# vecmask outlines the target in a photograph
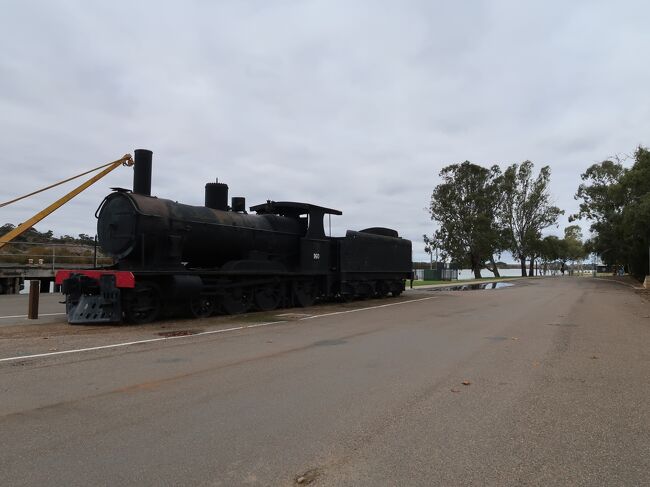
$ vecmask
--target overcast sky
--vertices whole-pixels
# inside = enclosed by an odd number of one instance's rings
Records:
[[[465,161],[501,167],[528,159],[552,168],[551,193],[556,204],[570,213],[578,208],[573,196],[585,168],[612,155],[632,152],[637,145],[650,145],[649,3],[645,1],[369,1],[300,0],[137,2],[37,1],[5,1],[0,24],[0,202],[144,147],[154,151],[153,194],[190,204],[203,205],[203,185],[217,177],[230,185],[230,196],[246,196],[248,206],[270,199],[305,201],[343,210],[333,221],[333,234],[374,226],[392,227],[414,242],[414,260],[427,260],[420,237],[434,228],[425,209],[442,166]],[[40,230],[52,229],[58,234],[95,233],[94,211],[111,186],[132,187],[132,169],[120,168],[36,226]],[[75,186],[70,184],[0,210],[0,223],[20,223]],[[553,232],[561,233],[567,218]]]

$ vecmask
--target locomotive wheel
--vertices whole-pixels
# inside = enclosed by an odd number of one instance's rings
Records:
[[[282,296],[282,291],[280,286],[276,285],[268,285],[264,286],[256,287],[254,294],[254,301],[257,308],[261,311],[270,311],[276,309],[280,304]]]
[[[341,284],[340,299],[344,302],[349,302],[353,300],[355,293],[355,287],[353,283],[349,282],[345,282]]]
[[[360,282],[357,286],[357,292],[360,299],[366,299],[370,297],[374,294],[372,286],[369,282]]]
[[[159,316],[162,306],[160,289],[158,285],[152,282],[142,282],[136,283],[135,287],[128,295],[125,300],[124,312],[126,321],[133,324],[142,324],[152,322]]]
[[[201,296],[191,300],[190,303],[190,311],[192,315],[196,318],[206,318],[212,315],[215,309],[215,298],[212,296]]]
[[[389,294],[390,290],[389,285],[384,281],[378,281],[376,285],[376,297],[380,298],[384,298]]]
[[[249,290],[242,287],[238,287],[228,290],[221,300],[221,305],[224,311],[228,314],[238,314],[247,312],[250,308],[252,303],[251,294]]]
[[[391,285],[391,293],[393,297],[397,297],[401,295],[403,291],[402,288],[401,282],[397,281],[393,281]]]
[[[316,298],[316,287],[314,281],[299,281],[294,283],[293,290],[293,295],[295,304],[301,307],[306,307],[311,306],[314,302]]]

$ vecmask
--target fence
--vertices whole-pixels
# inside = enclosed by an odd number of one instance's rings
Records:
[[[449,281],[458,279],[458,269],[451,265],[443,263],[433,263],[435,268],[429,269],[413,269],[414,279],[419,280],[438,280]]]
[[[2,248],[0,255],[0,265],[7,266],[11,265],[53,269],[69,266],[88,266],[109,265],[113,263],[112,258],[105,256],[96,245],[90,245],[71,243],[45,243],[23,242],[11,242]]]

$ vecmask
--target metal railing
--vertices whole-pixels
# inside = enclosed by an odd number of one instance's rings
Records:
[[[112,258],[104,255],[95,243],[94,245],[71,243],[49,243],[27,242],[11,242],[4,247],[0,253],[0,265],[7,267],[15,266],[20,267],[51,268],[52,270],[68,266],[89,266],[96,267],[100,265],[110,265],[114,262]]]

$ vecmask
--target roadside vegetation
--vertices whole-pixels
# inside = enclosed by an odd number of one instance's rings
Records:
[[[434,188],[429,208],[430,215],[439,227],[432,236],[424,236],[425,252],[440,250],[442,260],[450,260],[459,266],[470,268],[477,279],[481,278],[481,269],[488,269],[497,277],[501,277],[496,262],[503,252],[509,252],[520,261],[521,276],[533,276],[536,264],[544,272],[552,267],[563,268],[566,262],[582,260],[589,253],[583,244],[580,226],[574,225],[566,228],[563,237],[552,236],[542,237],[542,232],[549,227],[557,226],[557,219],[565,212],[553,205],[549,194],[550,168],[546,165],[535,176],[533,163],[529,161],[511,165],[503,172],[495,165],[488,168],[466,161],[445,167],[440,172],[442,183]]]
[[[588,249],[597,253],[605,264],[624,267],[629,273],[640,280],[649,272],[650,232],[650,150],[639,146],[632,156],[607,160],[590,166],[581,176],[583,182],[577,190],[576,199],[581,200],[579,213],[572,215],[572,219],[585,219],[591,223],[592,238],[587,242]],[[625,167],[624,162],[632,161],[631,167]]]
[[[535,174],[533,162],[528,161],[511,165],[504,172],[496,165],[485,167],[467,161],[444,167],[439,174],[442,181],[432,191],[429,212],[438,229],[430,236],[424,235],[425,252],[439,254],[442,261],[452,261],[459,267],[471,268],[476,278],[481,278],[481,271],[486,268],[499,278],[497,261],[503,252],[509,252],[520,262],[521,276],[533,276],[535,266],[542,270],[563,268],[567,262],[579,262],[595,253],[604,264],[614,269],[622,268],[639,279],[649,273],[650,265],[650,150],[639,146],[633,155],[593,164],[581,175],[582,181],[574,198],[580,201],[579,211],[569,217],[569,221],[584,220],[590,223],[591,237],[584,242],[580,225],[566,226],[562,236],[542,235],[546,229],[557,226],[558,218],[565,212],[552,204],[549,191],[550,167],[544,166]],[[631,167],[626,167],[624,163],[631,160]]]
[[[0,263],[11,264],[27,264],[30,259],[37,265],[42,259],[43,264],[52,264],[53,259],[58,264],[68,264],[91,265],[94,261],[94,237],[84,234],[80,234],[76,237],[69,235],[55,236],[53,231],[40,232],[34,228],[31,228],[24,233],[17,237],[0,251]],[[0,226],[0,237],[14,229],[15,225],[8,223]],[[98,248],[98,264],[112,264],[112,259],[104,256]]]

